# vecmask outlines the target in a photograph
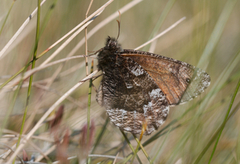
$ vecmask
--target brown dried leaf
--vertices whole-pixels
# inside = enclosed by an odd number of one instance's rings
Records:
[[[64,111],[64,105],[63,105],[61,106],[60,106],[55,116],[49,123],[51,130],[52,133],[54,131],[57,130],[60,125],[63,115]]]
[[[23,148],[22,152],[23,150],[23,161],[29,161],[28,155],[27,154],[25,150]]]
[[[67,158],[68,158],[67,151],[68,153],[69,138],[69,132],[70,134],[69,130],[67,130],[63,138],[63,139],[62,143],[58,143],[56,148],[57,154],[56,153],[57,159],[58,159],[60,164],[68,164],[69,162]]]

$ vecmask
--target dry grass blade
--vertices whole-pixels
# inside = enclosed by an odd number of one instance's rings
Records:
[[[17,163],[24,162],[22,156],[29,163],[79,163],[130,163],[135,154],[134,163],[167,163],[172,164],[183,163],[192,163],[200,156],[200,163],[209,163],[213,164],[226,163],[240,163],[240,111],[240,98],[238,93],[218,142],[215,143],[225,118],[234,89],[240,77],[240,57],[239,44],[240,24],[239,17],[240,13],[238,0],[224,1],[217,1],[213,4],[209,1],[195,1],[191,3],[173,0],[165,1],[153,0],[152,2],[139,0],[127,1],[108,0],[104,1],[63,1],[55,0],[51,1],[41,0],[42,4],[40,24],[40,36],[36,61],[36,66],[33,70],[29,69],[32,63],[31,58],[35,47],[36,15],[32,12],[36,10],[36,2],[29,3],[25,1],[3,1],[0,6],[0,26],[4,26],[0,31],[0,123],[1,127],[0,132],[0,163],[10,163],[13,158],[17,156]],[[116,37],[118,33],[117,20],[121,12],[121,31],[118,40],[123,49],[133,49],[157,35],[162,36],[140,49],[146,51],[186,62],[207,72],[211,77],[211,84],[201,96],[185,104],[171,107],[168,116],[164,124],[151,134],[140,139],[129,134],[122,134],[110,121],[104,108],[99,106],[95,100],[96,91],[103,73],[95,71],[92,75],[86,77],[85,61],[86,49],[92,50],[95,70],[98,63],[95,50],[101,49],[107,36]],[[29,106],[19,148],[16,148],[16,141],[20,134],[20,125],[23,117],[27,90],[31,86],[31,95],[29,99]],[[51,132],[49,122],[53,110],[57,116],[51,123],[56,130]],[[168,28],[183,17],[187,18],[174,28]],[[65,129],[69,129],[71,133],[65,141],[63,139]],[[83,126],[87,123],[89,119],[89,138]],[[56,113],[63,103],[64,111]],[[89,85],[87,80],[93,78],[93,85]],[[83,157],[79,157],[79,152],[87,152]],[[32,84],[28,82],[31,75],[33,75]],[[89,86],[96,86],[95,90],[91,91]],[[87,37],[83,38],[85,28],[87,33]],[[90,63],[88,63],[88,73],[90,73]],[[119,118],[129,119],[118,114]],[[62,145],[63,151],[57,151]],[[54,136],[59,143],[55,144]],[[23,149],[27,152],[23,156]],[[29,157],[34,156],[36,160]],[[10,8],[14,2],[14,7]],[[213,152],[214,143],[216,145]]]
[[[0,91],[0,95],[8,90],[4,90],[7,89],[9,88],[10,89],[16,85],[22,80],[25,80],[26,79],[35,73],[41,70],[57,64],[68,61],[69,60],[80,58],[83,58],[84,56],[85,55],[81,55],[79,56],[69,57],[67,58],[58,60],[53,62],[46,65],[37,67],[26,72],[23,77],[20,75],[10,83],[6,86]]]
[[[138,50],[147,45],[153,42],[154,41],[158,38],[162,36],[174,28],[180,23],[187,18],[184,17],[182,18],[176,22],[168,28],[156,36],[152,39],[147,42],[136,48],[134,49],[137,50]]]
[[[94,27],[88,32],[88,39],[89,39],[98,31],[110,22],[118,17],[119,15],[118,11],[122,14],[124,13],[142,1],[143,0],[136,0],[129,2],[129,3],[117,11],[113,13],[113,14],[109,16]],[[80,47],[84,44],[85,40],[85,38],[84,38],[70,51],[69,56],[70,56],[74,55]]]
[[[67,37],[72,33],[74,32],[62,45],[46,60],[40,65],[42,66],[46,64],[51,60],[61,51],[62,51],[62,49],[66,47],[76,36],[92,22],[95,18],[97,16],[102,13],[105,8],[106,7],[114,0],[110,0],[106,3],[92,14],[86,19],[82,22],[69,32],[67,34],[54,44],[47,49],[51,49],[52,48],[61,41]],[[73,31],[77,31],[75,32]]]
[[[36,8],[24,22],[17,32],[13,35],[13,36],[9,41],[0,52],[0,60],[7,54],[4,54],[8,49],[10,46],[14,41],[21,33],[28,24],[32,18],[33,17],[34,17],[37,12],[38,8]],[[44,0],[41,2],[41,6],[47,1],[45,0]]]
[[[26,137],[25,139],[24,137],[25,143],[28,139],[32,138],[31,137],[34,133],[40,126],[43,122],[54,109],[74,91],[80,86],[87,80],[97,73],[98,72],[97,70],[95,71],[91,74],[90,74],[85,78],[81,81],[75,85],[67,92],[55,102],[41,118],[28,134]],[[18,148],[17,148],[15,152],[11,157],[8,162],[10,164],[15,156],[19,153],[24,146],[26,144],[22,143],[21,143]]]

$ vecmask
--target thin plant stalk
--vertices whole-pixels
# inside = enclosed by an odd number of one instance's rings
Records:
[[[17,97],[22,85],[23,81],[22,79],[20,82],[21,83],[19,83],[17,88],[13,96],[13,99],[9,108],[7,111],[7,113],[5,117],[4,118],[3,122],[1,126],[0,132],[0,136],[2,136],[2,132],[5,127],[6,125],[7,127],[7,122],[10,115],[14,107]]]
[[[150,163],[151,159],[150,160],[149,156],[144,148],[141,143],[142,137],[143,134],[142,133],[139,139],[136,137],[137,136],[133,134],[133,135],[135,139],[138,144],[134,152],[132,159],[132,164],[137,153],[141,148],[144,154]]]
[[[87,26],[85,29],[85,53],[86,57],[85,57],[86,71],[86,77],[88,74],[88,59],[87,54],[88,56],[88,51],[87,36]],[[86,13],[85,18],[86,20],[87,18],[87,16],[92,5],[93,1],[94,0],[91,0]]]
[[[164,9],[161,14],[151,34],[150,35],[149,40],[155,36],[161,27],[165,20],[168,14],[172,8],[174,4],[177,1],[175,0],[169,0],[164,8]],[[157,44],[156,39],[150,46],[149,51],[152,52],[154,51],[154,47],[156,47],[156,42]],[[144,49],[144,51],[147,50],[148,46],[147,45]]]
[[[81,31],[82,31],[82,28],[81,28],[80,27],[87,25],[93,21],[92,17],[96,17],[101,14],[105,7],[109,5],[113,0],[110,0],[102,6],[87,18],[65,35],[52,45],[49,47],[39,55],[36,58],[36,60],[43,56],[45,54],[50,50],[53,48],[67,37],[72,33],[78,29],[79,28],[80,28],[75,34],[72,35],[73,37]],[[61,50],[74,38],[69,38],[71,39],[67,42],[65,42],[64,41],[63,46],[61,46],[44,62],[41,65],[41,66],[46,64]],[[0,86],[0,90],[7,84],[11,81],[18,75],[23,72],[23,71],[26,67],[26,66],[22,68],[17,72],[17,73],[12,76],[5,82]],[[32,60],[31,62],[27,64],[27,67],[31,64]],[[1,53],[3,50],[0,52]],[[84,29],[85,27],[83,28]]]
[[[133,163],[135,157],[140,147],[141,147],[142,150],[144,154],[150,163],[151,160],[150,160],[148,155],[141,143],[141,141],[145,132],[147,128],[147,122],[145,121],[142,127],[142,130],[140,136],[138,141],[138,139],[134,133],[133,135],[135,139],[138,144],[134,152],[134,153],[131,163]]]
[[[28,17],[21,26],[18,30],[8,42],[3,48],[0,52],[0,60],[7,54],[4,54],[8,49],[10,46],[16,39],[21,33],[31,20],[35,15],[38,9],[37,7]],[[43,0],[40,5],[42,6],[46,1],[47,0]]]
[[[210,158],[208,164],[210,164],[212,159],[218,143],[221,136],[223,130],[228,120],[228,117],[230,112],[236,96],[238,92],[240,85],[240,78],[239,80],[233,95],[232,98],[232,100],[230,102],[229,107],[225,116],[224,121],[222,124],[221,129],[220,127],[220,131],[215,144]]]
[[[92,77],[89,81],[89,86],[88,99],[88,103],[87,118],[87,143],[89,142],[90,136],[89,138],[90,132],[90,123],[91,117],[90,119],[91,104],[91,100],[92,86]],[[91,66],[91,74],[93,71],[94,61],[92,59]],[[90,161],[87,163],[91,163]],[[90,160],[90,158],[87,159]],[[89,151],[88,149],[87,151]]]
[[[91,152],[91,154],[93,154],[97,147],[100,142],[101,138],[102,140],[103,135],[106,130],[106,126],[107,126],[109,122],[109,118],[106,118],[106,120],[102,128],[101,127],[101,131],[97,138],[93,148]]]
[[[25,143],[21,143],[10,158],[7,164],[10,164],[13,159],[23,148],[25,144],[33,135],[36,131],[41,125],[53,110],[62,102],[73,92],[86,81],[92,78],[98,71],[96,70],[91,74],[90,74],[86,77],[76,84],[66,92],[48,109],[35,125],[31,130],[26,136],[24,139]]]
[[[135,151],[133,147],[125,134],[122,130],[120,130],[122,134],[125,139],[125,140],[134,154]],[[139,163],[142,163],[139,157],[138,156],[137,154],[136,156],[137,158]],[[127,161],[126,160],[126,162],[127,162]]]
[[[15,2],[16,1],[12,1],[12,3],[5,18],[1,28],[0,31],[0,36],[5,25],[9,15]]]
[[[219,133],[223,126],[224,126],[226,125],[222,124],[215,133],[204,148],[201,152],[197,158],[194,162],[194,164],[198,164],[203,156],[212,144],[217,137]],[[238,109],[240,105],[240,101],[233,110],[227,119],[227,121],[235,114]]]
[[[32,83],[33,79],[33,75],[31,75],[29,81],[28,94],[27,92],[26,106],[24,112],[22,123],[22,124],[19,137],[17,143],[16,147],[18,148],[18,147],[20,143],[21,138],[24,127],[25,122],[27,114],[28,107],[30,98]],[[38,0],[38,4],[37,21],[37,26],[36,33],[35,44],[33,56],[32,69],[35,68],[35,61],[37,60],[35,60],[37,52],[38,46],[39,37],[40,17],[40,13],[41,9],[40,2],[42,1]],[[15,157],[12,163],[14,164],[15,162]]]
[[[170,128],[165,137],[161,145],[156,153],[154,157],[151,161],[150,164],[153,164],[157,157],[165,142],[168,137],[170,132],[172,128],[170,126]]]

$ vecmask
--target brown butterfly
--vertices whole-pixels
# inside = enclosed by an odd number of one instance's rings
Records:
[[[141,132],[143,123],[147,122],[147,128],[144,134],[148,135],[157,130],[159,126],[163,124],[167,117],[169,112],[169,106],[177,105],[189,101],[204,91],[210,84],[210,76],[202,70],[186,63],[170,58],[148,52],[125,49],[121,48],[116,39],[108,37],[105,47],[100,50],[98,56],[98,69],[102,71],[103,73],[102,81],[97,94],[97,101],[100,105],[105,107],[111,122],[123,130],[136,134],[140,134]]]

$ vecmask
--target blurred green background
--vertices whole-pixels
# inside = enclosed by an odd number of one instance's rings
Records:
[[[189,63],[206,71],[211,77],[211,84],[207,90],[197,98],[181,106],[172,107],[168,118],[163,127],[167,126],[172,121],[178,119],[176,123],[168,127],[169,132],[148,144],[145,149],[152,160],[156,155],[155,163],[194,163],[219,127],[223,122],[240,76],[240,9],[240,1],[232,0],[213,1],[199,0],[183,0],[173,1],[154,0],[142,1],[125,12],[121,12],[121,8],[132,1],[126,0],[114,0],[88,27],[88,32],[102,22],[106,21],[108,16],[120,10],[121,14],[121,24],[119,42],[125,49],[133,49],[149,40],[155,35],[166,29],[180,19],[186,17],[184,21],[168,33],[156,40],[155,49],[149,45],[140,50],[149,51]],[[39,119],[44,112],[75,84],[86,76],[84,59],[76,59],[65,62],[60,73],[53,79],[53,75],[61,64],[55,65],[33,74],[33,83],[27,117],[26,132],[28,132]],[[50,10],[54,1],[46,1],[41,8],[41,25],[46,24],[44,28],[40,25],[41,31],[37,54],[41,53],[85,19],[85,15],[90,1],[74,0],[58,0],[55,6]],[[4,82],[22,68],[32,57],[35,42],[36,24],[37,17],[35,15],[0,59],[0,83]],[[236,108],[236,112],[229,119],[224,129],[218,144],[211,163],[240,163],[240,115],[238,111],[240,98],[238,93],[232,108]],[[69,127],[72,131],[81,129],[87,120],[88,88],[88,81],[80,87],[67,99],[63,103],[65,107],[62,125]],[[0,35],[0,51],[6,45],[37,5],[37,1],[17,0],[14,4]],[[109,155],[115,155],[119,152],[119,157],[126,157],[131,151],[126,144],[121,133],[116,127],[109,123],[102,139],[94,154]],[[18,95],[13,109],[4,128],[19,132],[23,114],[26,104],[28,78],[23,84]],[[116,37],[118,32],[117,17],[96,32],[88,39],[88,51],[96,51],[103,47],[107,36]],[[98,136],[107,117],[104,109],[95,102],[95,93],[93,89],[91,105],[91,118],[95,123],[96,127],[95,138]],[[0,121],[3,121],[13,102],[14,91],[11,90],[2,94],[0,105]],[[83,31],[73,39],[53,60],[64,59],[85,36]],[[2,0],[0,7],[0,22],[1,28],[13,1]],[[216,140],[214,140],[209,148],[201,159],[200,163],[208,163]],[[42,64],[62,43],[61,43],[48,52],[36,62],[36,67]],[[108,1],[94,0],[88,16]],[[69,156],[77,155],[75,150],[82,149],[76,146],[69,146]],[[73,55],[85,55],[84,44]],[[106,163],[111,159],[103,158],[93,158],[92,163],[101,161]],[[38,151],[30,146],[26,150],[30,156]],[[147,162],[147,158],[139,151],[139,156],[143,164]],[[42,128],[37,131],[38,135],[45,135],[46,130]],[[128,135],[134,148],[137,145],[129,133]],[[97,88],[101,77],[93,82]],[[39,146],[44,153],[49,147]],[[151,138],[153,134],[143,138],[142,142]],[[48,21],[46,21],[49,11],[53,11]],[[55,81],[46,89],[49,80]],[[94,71],[98,61],[94,58]],[[0,141],[10,145],[6,140],[1,139]]]

